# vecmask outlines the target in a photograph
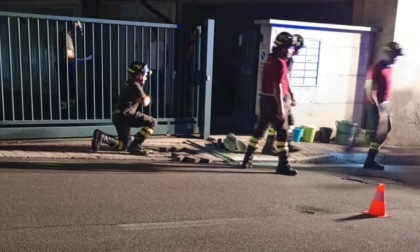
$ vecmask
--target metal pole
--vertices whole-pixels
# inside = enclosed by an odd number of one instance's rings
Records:
[[[137,60],[136,49],[136,26],[133,26],[133,50],[134,60]]]
[[[101,107],[102,115],[101,119],[104,119],[104,59],[103,57],[104,53],[103,36],[103,24],[100,25],[101,33],[101,104],[102,102]]]
[[[125,50],[126,48],[125,53],[126,58],[125,63],[125,69],[126,71],[128,67],[127,63],[128,64],[127,60],[128,62],[128,26],[125,26],[126,30],[125,28],[125,37],[126,35],[125,42]],[[126,75],[126,80],[128,77],[128,73],[129,72],[125,71]]]
[[[67,93],[67,102],[66,100],[67,106],[67,112],[68,116],[67,119],[70,119],[70,97],[69,80],[69,65],[67,51],[67,38],[65,38],[66,44],[65,43],[66,53],[66,79],[67,81],[66,85]],[[68,23],[66,20],[65,25],[65,36],[67,36],[68,32]],[[76,57],[76,55],[73,56]],[[76,58],[73,59],[76,60]],[[76,64],[76,63],[77,62],[73,63]]]
[[[7,18],[8,22],[8,34],[9,52],[10,71],[11,84],[10,82],[11,88],[11,94],[12,112],[12,120],[15,121],[15,112],[14,95],[14,90],[13,85],[14,87],[13,69],[13,65],[12,50],[11,35],[10,30],[11,32],[10,25],[10,17]]]
[[[61,82],[60,63],[61,57],[62,55],[60,54],[59,39],[59,23],[60,22],[56,21],[56,38],[57,58],[57,78],[58,88],[57,86],[58,94],[58,101],[59,115],[59,119],[60,121],[62,117],[61,112]]]
[[[78,64],[78,46],[77,31],[76,27],[73,27],[74,31],[74,35],[73,33],[74,39],[74,77],[74,83],[71,83],[71,84],[76,86],[72,88],[75,88],[75,101],[76,115],[76,119],[79,119],[79,91]]]
[[[38,68],[39,78],[40,96],[40,106],[41,120],[43,120],[43,100],[42,96],[43,92],[42,85],[42,75],[41,52],[41,48],[40,43],[41,45],[40,38],[40,28],[39,19],[37,19],[37,39],[38,45]]]
[[[95,34],[94,23],[92,23],[92,44],[93,52],[92,50],[93,62],[93,109],[94,119],[96,119],[96,76],[95,69],[96,71],[95,64],[96,60],[95,59]]]
[[[30,20],[28,17],[27,21],[28,33],[28,40],[29,64],[29,70],[30,84],[31,110],[31,117],[33,121],[34,119],[34,111],[33,92],[33,88],[32,69],[32,60],[31,43],[31,39],[30,24]]]
[[[49,104],[50,116],[50,120],[52,120],[52,99],[51,76],[51,63],[50,46],[50,38],[49,34],[50,30],[49,25],[50,20],[47,20],[47,48],[48,66],[48,71],[49,95]]]
[[[214,28],[215,24],[214,20],[207,20],[206,29],[205,53],[206,53],[204,64],[205,74],[204,79],[200,82],[204,84],[203,91],[202,89],[204,101],[202,113],[202,124],[200,128],[200,135],[203,139],[207,139],[210,135],[211,110],[212,81],[213,71],[213,61],[214,39]]]
[[[113,72],[112,65],[112,28],[110,24],[109,26],[109,69],[109,74],[110,80],[109,85],[110,91],[109,89],[110,94],[109,99],[110,114],[110,118],[112,118],[112,109],[113,111],[112,104],[112,70]]]
[[[4,92],[3,71],[2,51],[2,49],[1,36],[0,39],[0,73],[1,77],[0,82],[0,87],[2,102],[2,120],[5,121],[5,107],[4,96]]]
[[[23,82],[22,63],[22,54],[21,37],[20,18],[17,18],[18,34],[18,39],[19,57],[19,65],[20,71],[21,69],[20,75],[21,101],[22,119],[23,120],[25,120],[24,107],[24,95]]]
[[[167,63],[167,48],[168,50],[167,43],[167,29],[164,29],[164,42],[163,40],[164,46],[164,56],[163,61],[164,59],[163,66],[163,80],[164,94],[163,101],[164,99],[163,106],[163,116],[164,118],[168,117],[166,115],[167,91],[167,76],[166,78],[167,73],[166,69]]]
[[[144,61],[144,27],[141,27],[141,35],[142,39],[141,44],[141,59],[143,63]]]
[[[85,114],[85,118],[86,120],[88,115],[87,110],[87,75],[87,65],[85,61],[84,68],[84,106]],[[86,36],[84,33],[83,40],[83,44],[84,58],[86,58]],[[83,27],[86,27],[86,23],[83,23]]]
[[[152,28],[149,28],[149,52],[148,63],[151,64],[152,52],[151,54],[152,48],[151,42],[152,32]],[[154,94],[152,92],[151,85],[155,85],[155,83],[153,83],[149,82],[150,87],[149,85],[150,95],[152,97],[154,97]],[[149,109],[149,114],[151,114],[152,106],[149,105],[148,107]],[[158,99],[156,99],[157,97],[155,96],[155,101],[156,105],[158,103]],[[152,68],[154,67],[150,65],[151,69]],[[158,73],[153,73],[156,74]]]
[[[156,76],[156,83],[153,85],[156,85],[156,92],[155,97],[157,97],[156,110],[156,116],[159,117],[159,109],[160,105],[161,105],[159,101],[161,100],[159,96],[160,92],[159,93],[160,87],[160,67],[159,69],[160,63],[160,47],[159,42],[160,44],[159,28],[156,28],[156,59],[155,59],[157,75]]]
[[[118,97],[120,94],[120,90],[119,86],[121,81],[120,78],[120,70],[121,72],[120,65],[120,27],[121,26],[117,25],[117,38],[118,36],[117,45],[117,69],[118,69],[117,73],[118,87],[118,91],[117,89]]]

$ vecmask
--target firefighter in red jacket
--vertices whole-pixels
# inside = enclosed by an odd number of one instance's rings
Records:
[[[368,68],[365,89],[366,98],[365,115],[366,129],[374,131],[373,141],[370,143],[370,147],[363,168],[374,170],[383,170],[386,168],[375,161],[376,156],[381,146],[388,136],[391,129],[390,111],[391,89],[391,76],[392,66],[396,61],[398,56],[403,56],[402,50],[399,44],[395,42],[389,42],[382,48],[385,54],[383,58]]]
[[[294,34],[293,37],[293,42],[292,51],[288,55],[287,59],[287,63],[289,74],[289,80],[292,69],[293,65],[293,56],[298,55],[301,48],[304,47],[304,38],[298,34]],[[274,147],[275,142],[276,130],[271,126],[268,131],[267,136],[264,147],[263,146],[262,152],[263,154],[272,155],[278,155],[275,146]],[[287,116],[289,128],[287,133],[291,134],[294,128],[295,122],[295,118],[291,108]],[[296,152],[301,150],[296,146],[291,143],[291,136],[289,136],[288,141],[289,152]],[[296,106],[296,102],[294,93],[289,85],[289,93],[291,101],[291,106]]]
[[[292,169],[288,162],[288,126],[287,117],[290,106],[289,86],[287,62],[286,62],[288,53],[293,41],[292,35],[286,32],[281,32],[276,38],[274,42],[275,46],[264,65],[262,81],[262,91],[260,95],[260,114],[257,126],[252,136],[249,141],[241,167],[246,168],[252,167],[253,154],[257,147],[259,141],[263,136],[270,124],[277,132],[276,138],[278,157],[279,159],[276,174],[290,175],[293,176],[297,174],[296,170]]]

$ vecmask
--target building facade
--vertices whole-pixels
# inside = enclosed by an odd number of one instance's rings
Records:
[[[222,51],[227,39],[217,39],[229,37],[225,30],[218,34],[219,25],[217,15],[209,14],[212,7],[222,16],[230,15],[237,19],[238,23],[252,23],[256,20],[255,16],[248,15],[249,20],[245,17],[235,16],[234,10],[227,13],[222,13],[222,9],[235,10],[235,6],[248,6],[263,19],[271,18],[298,21],[305,21],[357,26],[370,27],[377,29],[372,38],[373,44],[370,56],[366,59],[370,64],[380,58],[382,45],[389,41],[396,41],[402,45],[405,54],[394,67],[393,76],[393,96],[392,100],[393,124],[393,130],[387,142],[388,145],[415,146],[420,146],[420,80],[419,63],[414,55],[419,55],[420,45],[419,34],[409,29],[420,20],[420,16],[416,13],[420,6],[420,2],[413,0],[306,0],[230,0],[226,1],[212,0],[165,0],[131,1],[93,0],[92,1],[72,0],[51,1],[45,0],[34,1],[24,0],[3,0],[0,4],[0,9],[4,11],[76,16],[100,18],[130,20],[152,22],[161,22],[162,18],[158,17],[143,5],[145,1],[168,19],[176,23],[215,16],[216,29],[215,38],[215,75],[214,96],[219,96],[228,101],[231,95],[224,89],[226,80],[223,68],[218,71],[218,66],[223,66],[225,52],[218,57],[218,51]],[[325,121],[314,121],[323,118],[318,115],[304,112],[305,118],[297,119],[322,126],[332,126],[332,121],[349,119],[362,124],[359,120],[362,103],[359,92],[363,73],[359,71],[354,78],[354,82],[341,89],[332,88],[338,92],[347,92],[349,98],[341,105],[347,107],[342,116],[337,115]],[[317,99],[311,99],[311,93],[322,93],[319,89],[310,91],[306,94],[302,91],[302,100],[310,100],[311,104],[302,106],[302,112],[311,106],[326,107],[333,97],[316,95]],[[283,16],[277,17],[268,17],[262,13],[258,13],[258,7],[263,5],[279,9]],[[323,9],[321,5],[326,6],[335,6],[327,9],[332,9],[336,15],[322,13]],[[293,13],[284,14],[289,9],[294,9]],[[348,16],[351,12],[351,18],[340,18],[340,16]],[[343,64],[356,64],[356,62],[348,62]],[[355,70],[358,66],[349,67]],[[323,71],[331,71],[327,69],[319,69]],[[298,14],[300,8],[302,14]],[[362,43],[361,47],[367,47]],[[255,25],[255,29],[260,29]],[[362,57],[367,55],[358,55]]]

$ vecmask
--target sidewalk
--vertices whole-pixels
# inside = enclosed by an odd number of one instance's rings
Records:
[[[146,141],[145,146],[153,150],[153,153],[147,157],[129,155],[127,152],[121,152],[113,151],[105,146],[98,152],[91,151],[91,139],[65,139],[43,140],[8,141],[0,141],[0,160],[13,159],[67,159],[104,160],[129,160],[189,162],[212,163],[241,163],[244,153],[229,152],[223,149],[216,147],[214,143],[206,140],[194,138],[188,138],[166,137],[155,136]],[[290,154],[290,162],[294,163],[321,164],[327,164],[350,163],[362,164],[366,156],[367,151],[367,147],[356,147],[349,153],[347,153],[344,146],[337,145],[332,142],[328,144],[320,143],[308,143],[301,142],[295,143],[302,151]],[[378,156],[378,161],[387,165],[420,165],[420,148],[400,147],[384,146]],[[277,162],[277,157],[273,156],[263,155],[260,152],[263,143],[261,143],[254,157],[254,162]],[[250,136],[235,136],[246,144]],[[223,140],[225,136],[216,136],[210,138]]]

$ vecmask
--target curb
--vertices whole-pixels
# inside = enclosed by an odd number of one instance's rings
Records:
[[[101,160],[105,161],[110,160],[147,161],[164,161],[198,163],[223,163],[238,164],[242,162],[244,153],[226,151],[216,147],[208,141],[204,140],[175,138],[169,140],[164,138],[151,143],[147,147],[152,149],[156,152],[147,157],[141,156],[133,156],[126,152],[108,151],[91,152],[89,142],[85,139],[66,139],[66,141],[61,140],[27,141],[0,141],[0,160],[5,159],[35,159],[66,160]],[[351,153],[332,151],[329,149],[324,150],[329,154],[315,153],[308,148],[308,154],[312,152],[311,156],[305,156],[305,151],[297,155],[290,154],[290,163],[305,164],[363,164],[367,154],[362,150]],[[420,151],[408,152],[405,154],[400,150],[394,153],[392,149],[390,149],[378,154],[377,159],[378,162],[385,165],[403,165],[420,166]],[[273,163],[277,162],[277,157],[273,156],[269,156],[258,153],[254,157],[254,163]]]
[[[291,161],[295,163],[310,164],[363,164],[367,155],[363,153],[352,154],[340,153],[331,153],[331,154],[305,158]],[[378,154],[377,159],[378,162],[384,165],[402,165],[413,166],[420,165],[420,155],[396,155],[382,154]]]
[[[176,160],[171,152],[164,152],[147,156],[134,156],[129,154],[117,153],[119,154],[110,153],[60,152],[42,152],[34,151],[34,152],[14,150],[15,151],[0,151],[0,160],[4,159],[40,159],[63,160],[105,160],[154,161],[169,161],[176,162]],[[291,158],[289,162],[299,164],[363,164],[366,157],[366,154],[359,153],[355,154],[331,153],[331,154],[300,158]],[[387,165],[400,165],[415,166],[420,165],[420,155],[393,155],[379,154],[377,159],[380,164]],[[209,159],[209,161],[199,163],[241,163],[233,158],[232,158],[227,154],[214,151],[208,151],[206,156],[202,156],[201,159]],[[260,155],[258,160],[254,160],[255,163],[264,163],[278,162],[274,159],[265,159],[260,157],[264,155]]]

